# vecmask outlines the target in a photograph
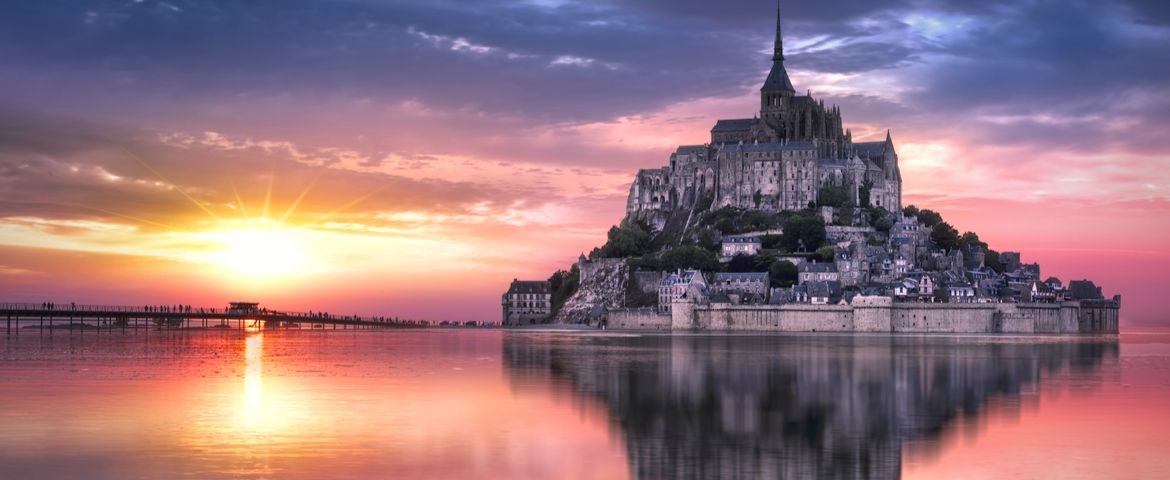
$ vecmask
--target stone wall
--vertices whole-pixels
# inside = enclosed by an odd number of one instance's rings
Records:
[[[660,284],[665,275],[665,272],[655,271],[639,271],[633,272],[634,280],[636,281],[640,291],[644,293],[657,293]]]
[[[852,332],[938,334],[1080,334],[1118,333],[1119,301],[1068,302],[1052,304],[1031,303],[1011,304],[895,303],[888,297],[855,297],[852,305],[697,305],[685,299],[673,303],[671,315],[654,315],[650,309],[609,311],[609,328],[652,329],[667,329],[683,331],[766,331],[789,332]]]
[[[658,314],[654,308],[640,308],[638,309],[615,309],[607,312],[606,328],[633,330],[671,330],[671,314]]]

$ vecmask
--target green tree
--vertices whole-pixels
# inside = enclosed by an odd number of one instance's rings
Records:
[[[824,186],[819,189],[817,199],[817,205],[824,206],[842,208],[853,205],[847,188],[842,186]]]
[[[611,227],[607,235],[608,239],[606,244],[599,250],[602,255],[609,258],[621,258],[644,255],[650,250],[651,228],[642,221],[632,221],[628,218],[623,220],[619,226]]]
[[[975,246],[977,246],[987,251],[988,245],[986,242],[982,242],[977,234],[969,231],[964,233],[961,237],[962,246],[966,249]]]
[[[754,231],[768,228],[770,221],[769,215],[759,210],[743,212],[739,222],[742,226],[741,231]]]
[[[696,244],[703,248],[717,253],[721,248],[721,244],[717,232],[710,227],[699,230],[696,236]]]
[[[816,254],[821,260],[826,262],[830,262],[834,261],[835,257],[835,252],[836,250],[834,246],[828,245],[817,249]]]
[[[713,252],[704,249],[696,246],[684,245],[675,248],[665,253],[660,257],[659,262],[660,268],[666,271],[674,271],[680,269],[695,269],[707,272],[719,270],[719,263],[717,258]]]
[[[999,252],[990,249],[985,252],[985,265],[993,270],[998,273],[1003,273],[1004,267],[1001,262],[999,258]]]
[[[736,254],[727,264],[725,269],[729,272],[754,272],[757,264],[752,256],[741,254]]]
[[[860,187],[858,193],[860,206],[867,208],[871,206],[871,193],[873,186],[873,182],[867,178]]]
[[[759,208],[762,200],[762,195],[760,190],[757,190],[753,195],[753,200],[754,204],[757,209]]]
[[[938,247],[947,250],[953,250],[962,247],[962,241],[958,232],[953,226],[945,222],[942,222],[935,225],[932,229],[930,237],[932,241]]]
[[[548,279],[550,283],[550,290],[552,293],[550,318],[555,317],[564,304],[579,288],[580,272],[577,264],[573,264],[568,271],[562,270],[558,270]]]
[[[940,287],[936,287],[933,293],[934,298],[936,302],[943,303],[947,303],[950,299],[950,295],[948,290]]]
[[[798,280],[798,269],[793,263],[783,260],[779,260],[772,263],[768,270],[770,283],[770,286],[774,288],[788,288],[796,284]]]
[[[835,209],[837,224],[847,226],[852,226],[855,219],[855,210],[853,206],[848,206]]]
[[[798,252],[803,247],[804,251],[814,251],[823,245],[827,237],[824,223],[822,218],[814,212],[806,211],[789,217],[783,224],[782,246],[790,252]]]
[[[919,210],[917,217],[919,221],[924,225],[931,228],[938,224],[943,222],[941,214],[928,209]]]
[[[903,213],[905,216],[916,217],[919,213],[919,209],[914,205],[910,205],[903,208]]]
[[[764,235],[760,237],[761,239],[761,247],[765,249],[775,249],[783,247],[782,243],[783,237],[780,235]]]
[[[877,207],[868,209],[868,214],[871,227],[878,231],[885,232],[889,232],[893,227],[895,223],[895,220],[893,215],[883,207]]]

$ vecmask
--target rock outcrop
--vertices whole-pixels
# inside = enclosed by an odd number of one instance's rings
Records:
[[[624,259],[597,259],[595,260],[583,260],[579,265],[581,276],[579,288],[566,302],[556,316],[553,323],[564,324],[595,324],[606,309],[621,308],[624,302],[626,283],[631,275]]]

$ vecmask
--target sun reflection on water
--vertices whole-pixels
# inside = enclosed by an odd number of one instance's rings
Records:
[[[263,425],[264,416],[263,401],[263,377],[262,373],[263,359],[263,347],[264,333],[259,333],[246,337],[245,346],[244,395],[243,423],[251,430]]]

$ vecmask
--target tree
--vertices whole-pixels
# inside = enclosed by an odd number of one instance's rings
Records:
[[[990,249],[985,252],[985,265],[993,270],[997,273],[1003,274],[1004,267],[1000,261],[999,256],[999,252]]]
[[[759,208],[762,200],[762,195],[760,190],[757,190],[753,195],[753,200],[754,204],[757,209]]]
[[[944,221],[935,225],[930,233],[931,241],[940,248],[947,250],[954,250],[962,246],[962,241],[957,230],[952,226]]]
[[[934,298],[936,302],[943,303],[947,303],[950,299],[950,295],[948,290],[940,287],[936,287],[933,293]]]
[[[853,206],[848,206],[835,209],[837,224],[847,226],[852,226],[855,218],[855,210]]]
[[[917,217],[920,222],[924,225],[931,228],[938,224],[943,222],[941,214],[928,209],[919,210]]]
[[[728,272],[750,272],[755,271],[755,261],[752,256],[741,254],[737,254],[729,261],[726,267]]]
[[[559,270],[552,275],[549,279],[550,285],[550,290],[552,293],[550,318],[555,317],[564,304],[579,288],[580,272],[577,264],[573,264],[568,271],[563,270]]]
[[[916,217],[919,213],[919,209],[914,205],[910,205],[903,208],[903,215],[911,217]]]
[[[869,220],[871,227],[878,231],[885,232],[889,232],[894,226],[895,220],[893,215],[883,207],[877,207],[868,209]]]
[[[977,246],[985,250],[988,248],[988,244],[981,241],[979,237],[976,233],[968,231],[962,234],[961,241],[964,249],[969,249],[974,246]]]
[[[819,189],[816,203],[820,206],[824,206],[840,208],[849,207],[853,206],[848,189],[842,186],[824,186]]]
[[[872,180],[866,179],[860,187],[858,193],[860,206],[867,208],[871,206],[871,193],[873,186]]]
[[[606,244],[599,250],[602,255],[609,258],[622,258],[643,255],[649,251],[651,236],[651,228],[642,221],[633,221],[628,218],[623,220],[619,226],[611,227],[607,235],[608,239]]]
[[[777,260],[768,268],[770,286],[774,288],[788,288],[796,284],[798,280],[798,268],[792,263],[785,260]]]
[[[835,246],[823,246],[816,251],[817,256],[823,261],[828,262],[834,261],[835,257]]]
[[[827,237],[824,223],[822,218],[814,212],[806,211],[789,217],[783,224],[782,246],[790,252],[798,252],[802,248],[806,251],[814,251],[823,245]]]
[[[764,235],[760,237],[761,239],[761,245],[763,249],[774,249],[783,247],[782,243],[783,237],[780,235]]]
[[[717,252],[722,248],[716,231],[711,228],[702,228],[697,235],[696,244],[701,247],[710,251]]]
[[[696,246],[684,245],[675,248],[665,253],[660,257],[659,262],[660,268],[666,271],[672,271],[680,269],[694,269],[702,271],[714,271],[719,269],[719,263],[717,258],[714,253]]]

